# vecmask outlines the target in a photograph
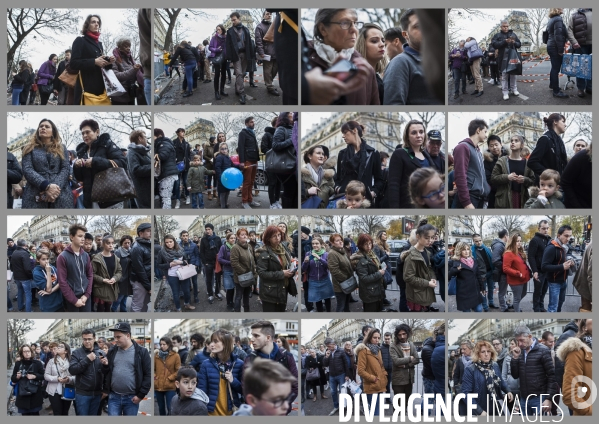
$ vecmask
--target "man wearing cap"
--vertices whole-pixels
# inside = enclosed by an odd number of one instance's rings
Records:
[[[133,312],[147,312],[150,300],[151,288],[151,255],[152,251],[151,238],[151,223],[143,223],[138,226],[136,239],[130,251],[131,264],[130,265],[131,272],[130,277],[133,293],[131,308]]]
[[[337,414],[339,410],[339,398],[338,396],[341,385],[349,380],[349,367],[350,365],[343,349],[337,346],[335,340],[331,338],[326,338],[325,343],[327,350],[323,359],[323,367],[329,367],[329,385],[330,387],[334,405],[334,409],[328,414],[331,416]]]
[[[428,141],[426,145],[426,149],[434,163],[436,169],[443,175],[445,174],[445,156],[441,149],[443,142],[442,136],[440,130],[430,130],[427,134]]]
[[[32,292],[33,276],[32,272],[34,267],[29,253],[27,249],[28,243],[23,239],[19,239],[11,257],[11,268],[14,280],[18,288],[18,305],[19,311],[32,312],[31,306],[32,302]]]
[[[128,322],[117,322],[109,331],[113,332],[115,344],[110,348],[107,354],[108,364],[104,365],[106,376],[103,392],[108,395],[108,416],[138,416],[139,404],[145,397],[151,389],[151,360],[148,351],[131,339],[131,328]]]
[[[222,242],[220,238],[214,234],[214,226],[210,223],[205,224],[205,233],[200,242],[199,250],[200,256],[204,270],[205,280],[209,303],[212,304],[215,296],[217,300],[222,301],[222,296],[220,293],[220,288],[219,279],[215,279],[214,271],[218,253],[222,244]]]

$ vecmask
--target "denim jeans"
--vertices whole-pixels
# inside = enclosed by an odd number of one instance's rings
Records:
[[[13,87],[12,90],[12,101],[11,105],[20,105],[20,95],[23,90],[23,89],[22,85],[21,87]]]
[[[376,402],[376,403],[374,406],[374,416],[378,416],[379,414],[379,398],[380,394],[381,394],[380,392],[378,397],[377,395]],[[372,404],[373,398],[373,394],[367,394],[367,400],[369,405],[371,410],[373,406]]]
[[[541,406],[540,396],[530,396],[529,398],[523,397],[520,398],[520,410],[523,416],[530,415],[541,415],[540,404]],[[549,397],[545,397],[544,401],[545,400]]]
[[[238,284],[235,284],[234,307],[234,312],[241,312],[241,306],[243,301],[244,312],[250,312],[249,300],[249,296],[254,286],[242,287]]]
[[[101,395],[93,396],[87,396],[79,394],[76,394],[75,399],[76,408],[76,412],[77,416],[97,416],[98,409],[101,401],[102,397]]]
[[[576,78],[576,83],[579,90],[585,90],[591,91],[592,89],[592,80],[590,79],[586,79]],[[574,53],[579,54],[592,54],[592,44],[590,45],[581,45],[579,49],[574,50]]]
[[[462,73],[460,68],[453,68],[452,70],[452,74],[454,82],[454,94],[459,94],[459,90],[460,82],[461,80],[462,92],[466,92],[466,77],[465,73]]]
[[[563,55],[559,55],[556,48],[551,47],[547,49],[550,59],[551,64],[550,77],[550,86],[553,90],[553,93],[556,94],[560,91],[559,80],[559,72],[560,72],[563,60]]]
[[[334,312],[350,312],[349,307],[349,299],[351,295],[352,294],[346,294],[343,292],[335,292],[336,306],[336,311]]]
[[[169,70],[170,64],[164,64],[164,71],[166,76],[169,76]]]
[[[339,408],[339,394],[340,386],[345,383],[345,373],[337,376],[329,376],[329,381],[331,392],[332,397],[334,405],[334,408]]]
[[[30,280],[18,281],[20,280],[14,280],[18,288],[18,293],[17,297],[18,301],[18,306],[19,310],[25,309],[26,312],[32,312],[31,304],[32,302],[32,294],[31,290],[32,286],[32,281]]]
[[[144,78],[144,94],[146,101],[147,105],[151,105],[152,103],[152,80],[149,78]]]
[[[199,299],[198,287],[197,278],[197,274],[191,277],[191,282],[190,293],[193,293],[195,302],[197,303]]]
[[[162,277],[162,272],[157,265],[158,264],[155,264],[154,271],[154,275],[156,279],[161,279]]]
[[[562,306],[565,300],[566,289],[567,287],[567,282],[557,283],[549,282],[549,304],[547,310],[549,312],[561,312]]]
[[[191,193],[191,198],[192,208],[195,209],[204,209],[204,206],[203,193],[199,192],[200,193]]]
[[[170,415],[170,408],[172,399],[176,395],[176,391],[154,391],[155,397],[158,403],[160,416]]]
[[[533,305],[533,310],[539,313],[542,308],[544,309],[544,301],[546,294],[548,290],[548,283],[546,277],[541,273],[538,280],[534,280]]]
[[[434,394],[434,380],[433,380],[423,377],[423,395],[426,394]],[[479,305],[480,310],[476,310],[476,312],[482,312],[482,305]],[[421,405],[421,409],[423,412],[424,408],[424,402],[422,402]],[[434,397],[430,402],[429,404],[435,405],[434,404]],[[433,407],[432,411],[436,411],[434,405]]]
[[[120,395],[116,393],[110,392],[108,400],[108,416],[138,416],[139,404],[140,403],[136,404],[131,401],[135,395]]]
[[[474,308],[466,310],[462,310],[461,312],[482,312],[483,310],[483,304],[479,304]]]
[[[193,91],[193,78],[194,70],[196,67],[196,63],[194,62],[192,63],[187,63],[184,65],[186,81],[187,81],[187,92],[191,94]]]
[[[113,312],[127,312],[127,308],[126,303],[128,297],[127,294],[119,294],[117,300],[112,303],[111,310]]]
[[[176,199],[179,200],[181,199],[181,183],[183,183],[183,191],[185,196],[189,195],[189,192],[187,188],[187,179],[188,171],[186,170],[184,171],[179,173],[178,175],[178,179],[175,184],[174,186],[173,193]]]
[[[167,278],[173,294],[173,298],[175,305],[178,310],[181,309],[180,300],[180,291],[183,291],[184,297],[184,302],[187,306],[190,302],[190,279],[182,280],[175,276],[168,276]]]

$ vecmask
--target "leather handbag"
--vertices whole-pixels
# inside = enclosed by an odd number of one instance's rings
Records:
[[[210,62],[215,65],[220,65],[223,63],[224,59],[224,55],[222,52],[210,58],[209,59]]]
[[[266,171],[278,174],[291,174],[295,172],[297,159],[294,153],[294,147],[290,146],[289,148],[279,151],[271,149],[265,153],[265,167]]]
[[[358,288],[358,284],[357,280],[355,276],[353,276],[348,279],[340,283],[340,287],[343,292],[343,293],[348,294],[352,293],[354,290]]]
[[[159,178],[161,174],[162,169],[161,168],[161,162],[158,154],[155,154],[154,159],[154,176],[155,178]]]
[[[94,177],[91,196],[92,202],[104,203],[111,202],[118,202],[137,197],[134,185],[126,170],[119,167],[114,161],[110,160],[112,167],[98,173]]]
[[[255,285],[255,280],[253,272],[252,273],[251,271],[246,273],[238,275],[238,282],[241,287],[248,287],[252,285]]]
[[[75,86],[78,75],[78,73],[74,74],[69,73],[66,69],[65,69],[62,74],[58,77],[59,80],[67,86],[71,88]]]
[[[82,93],[80,105],[91,106],[107,106],[111,105],[111,101],[106,92],[106,89],[101,95],[97,95],[90,93],[85,92],[81,76],[81,73],[78,74],[82,89]]]
[[[51,95],[53,92],[53,85],[51,84],[47,84],[45,85],[41,85],[40,88],[40,93],[43,94]]]
[[[309,369],[306,375],[306,381],[312,381],[320,379],[320,373],[318,368]]]
[[[229,381],[227,381],[228,391],[231,398],[232,407],[231,411],[234,413],[235,412],[239,409],[235,404],[234,399],[232,392],[231,385]]]
[[[191,264],[179,267],[176,272],[179,280],[185,280],[197,275],[197,271],[195,265]]]

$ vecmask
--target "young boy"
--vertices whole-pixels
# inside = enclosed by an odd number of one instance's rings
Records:
[[[337,208],[342,209],[352,209],[369,208],[371,204],[369,200],[366,199],[366,189],[365,185],[361,182],[356,180],[352,180],[347,184],[345,192],[345,199],[342,199],[337,202]]]
[[[201,162],[201,156],[195,155],[191,164],[187,177],[188,189],[191,192],[192,208],[197,209],[204,209],[203,192],[206,189],[204,175],[211,175],[215,173],[215,171],[206,169]]]
[[[244,383],[243,392],[246,403],[241,405],[238,411],[232,415],[237,416],[286,416],[289,408],[289,403],[294,401],[290,398],[292,391],[292,385],[296,380],[289,370],[279,363],[271,360],[256,358],[250,367],[245,370],[244,377]]]
[[[40,296],[39,303],[41,312],[58,312],[64,310],[63,303],[63,297],[57,279],[57,275],[56,268],[50,265],[50,254],[48,250],[41,249],[36,252],[36,257],[38,264],[33,271],[33,285],[39,289],[38,293]]]
[[[209,400],[208,396],[202,391],[196,388],[197,382],[197,373],[193,367],[183,366],[178,370],[175,382],[179,395],[174,397],[171,402],[171,415],[192,416],[202,415],[207,417],[208,413],[206,404]]]
[[[540,188],[534,187],[530,189],[530,197],[525,204],[524,208],[529,209],[565,209],[565,204],[561,201],[562,195],[559,189],[560,175],[556,170],[547,169],[542,172],[539,178],[539,184]]]

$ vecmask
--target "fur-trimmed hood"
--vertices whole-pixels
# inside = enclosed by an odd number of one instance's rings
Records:
[[[369,351],[371,350],[363,343],[359,343],[354,349],[354,352],[356,356],[357,357],[360,352],[365,349]]]
[[[580,339],[577,337],[571,337],[562,343],[556,352],[556,356],[563,362],[565,362],[568,355],[573,352],[583,350],[591,354],[592,354],[592,350]]]
[[[347,201],[344,199],[340,199],[342,200],[337,201],[337,208],[340,209],[347,209]],[[371,203],[368,199],[364,199],[360,208],[361,209],[370,208],[371,204]]]
[[[301,168],[301,177],[303,182],[311,184],[312,186],[316,186],[316,183],[312,177],[310,170],[305,166]],[[323,166],[324,173],[322,178],[325,180],[333,180],[335,173],[333,167],[326,168],[327,161]]]
[[[529,191],[530,197],[534,197],[534,198],[538,197],[540,189],[540,188],[536,186],[532,186],[528,189]],[[563,196],[561,192],[558,190],[557,189],[554,195],[556,198],[561,200]]]

